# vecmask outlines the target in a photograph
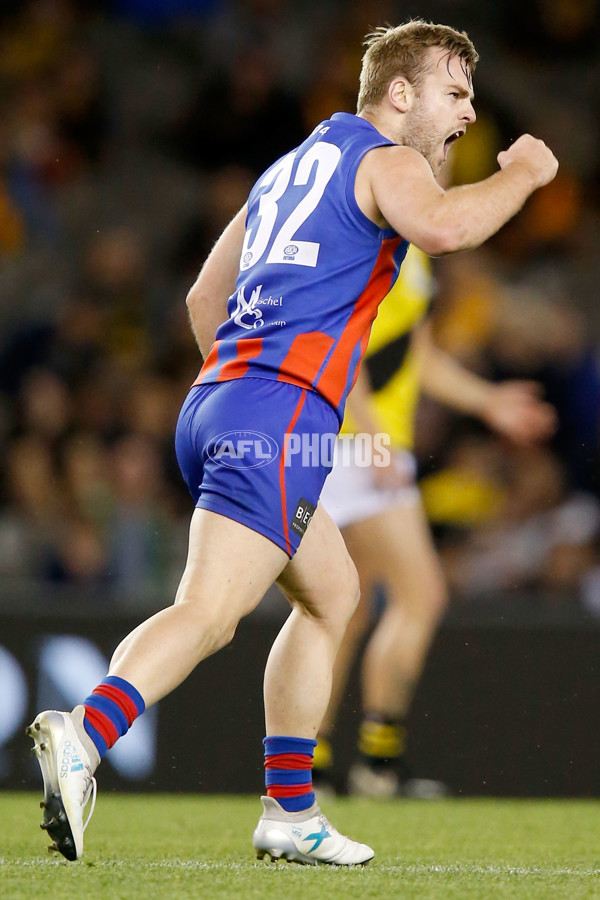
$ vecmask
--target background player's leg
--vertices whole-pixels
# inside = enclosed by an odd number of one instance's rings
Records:
[[[387,605],[366,647],[363,662],[362,688],[364,710],[403,718],[407,713],[433,637],[446,607],[447,597],[444,577],[421,504],[392,508],[365,522],[349,527],[352,545],[359,544],[386,588]]]
[[[429,649],[447,602],[445,581],[422,507],[418,504],[394,507],[348,529],[348,539],[354,547],[360,546],[359,559],[368,558],[374,579],[385,583],[387,604],[366,646],[362,666],[362,701],[363,719],[360,727],[359,744],[363,766],[354,766],[350,774],[350,787],[354,792],[387,795],[399,790],[421,796],[438,796],[446,791],[439,782],[413,778],[406,760],[406,720],[417,684],[421,676]]]

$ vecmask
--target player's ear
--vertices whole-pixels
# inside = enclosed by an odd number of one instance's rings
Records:
[[[404,77],[398,77],[391,81],[388,90],[388,95],[391,103],[399,112],[407,112],[410,106],[413,90],[411,85]]]

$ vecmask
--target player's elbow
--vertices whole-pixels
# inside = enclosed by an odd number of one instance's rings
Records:
[[[437,222],[431,224],[431,226],[425,230],[420,238],[418,245],[424,252],[433,257],[441,256],[461,250],[466,248],[464,237],[462,230],[451,223]]]
[[[192,315],[202,309],[206,302],[206,298],[197,281],[190,289],[186,297],[186,305],[190,314]]]
[[[209,315],[211,307],[215,301],[197,281],[190,289],[185,300],[186,305],[192,321],[200,320]]]

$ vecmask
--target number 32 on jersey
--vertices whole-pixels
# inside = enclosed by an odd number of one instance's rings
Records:
[[[269,188],[260,198],[257,212],[258,224],[246,231],[241,257],[240,270],[245,271],[257,264],[268,251],[265,263],[283,263],[316,267],[320,244],[314,241],[297,240],[294,235],[316,209],[340,159],[341,151],[337,146],[326,142],[316,142],[299,160],[292,184],[296,186],[307,186],[314,166],[316,166],[315,176],[311,187],[294,207],[279,229],[275,232],[280,202],[290,184],[296,156],[295,152],[286,155],[268,173],[259,186]]]

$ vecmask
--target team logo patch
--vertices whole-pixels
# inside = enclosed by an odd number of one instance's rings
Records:
[[[277,457],[279,450],[277,443],[269,436],[261,432],[246,430],[224,432],[211,440],[207,449],[208,455],[213,461],[231,468],[258,468],[269,464]]]
[[[315,511],[315,507],[308,501],[303,498],[301,498],[293,516],[290,526],[295,532],[301,536],[303,536],[310,522]]]

